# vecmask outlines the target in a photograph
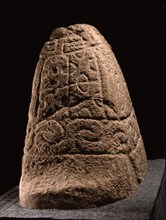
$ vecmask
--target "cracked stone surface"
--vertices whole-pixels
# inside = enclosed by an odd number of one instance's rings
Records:
[[[19,186],[19,193],[20,203],[23,207],[40,209],[49,208],[88,208],[95,207],[125,198],[130,195],[136,190],[138,185],[144,178],[148,168],[146,155],[142,138],[137,120],[124,77],[120,67],[110,46],[97,29],[90,25],[84,24],[78,24],[63,28],[56,28],[52,33],[49,40],[42,48],[33,79],[32,94],[29,110],[29,116],[25,141],[24,152],[22,163],[22,174]]]

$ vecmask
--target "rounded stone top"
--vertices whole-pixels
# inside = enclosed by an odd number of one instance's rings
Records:
[[[68,35],[68,31],[67,28],[63,27],[59,27],[55,29],[54,29],[51,34],[50,36],[50,40],[52,40],[62,38]]]
[[[75,35],[80,37],[85,41],[91,43],[89,44],[94,44],[101,43],[101,37],[103,41],[103,37],[102,36],[96,28],[91,25],[87,24],[75,24],[67,27],[59,27],[53,30],[50,36],[50,40],[53,40],[62,38],[66,38],[66,37]]]

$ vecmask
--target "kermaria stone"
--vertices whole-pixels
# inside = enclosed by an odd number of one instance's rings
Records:
[[[20,203],[22,207],[39,209],[50,208],[61,208],[65,209],[78,208],[89,208],[113,202],[125,198],[130,195],[136,190],[139,183],[143,180],[147,170],[147,160],[143,142],[132,103],[129,94],[122,72],[111,49],[111,47],[100,33],[93,26],[85,24],[77,24],[64,28],[58,28],[53,31],[48,42],[46,42],[40,54],[33,81],[32,94],[29,110],[29,116],[22,163],[22,175],[20,180],[19,191]]]

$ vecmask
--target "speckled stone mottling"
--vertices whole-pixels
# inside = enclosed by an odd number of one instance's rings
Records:
[[[19,187],[20,204],[24,207],[41,209],[46,208],[86,208],[98,206],[125,198],[131,194],[136,190],[139,183],[143,180],[147,170],[147,161],[143,143],[136,117],[122,72],[112,51],[110,46],[101,34],[92,26],[85,24],[78,24],[63,28],[58,28],[53,31],[48,42],[46,42],[41,52],[34,76],[29,114],[22,166],[22,174]]]

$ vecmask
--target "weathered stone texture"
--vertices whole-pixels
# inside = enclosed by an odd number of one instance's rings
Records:
[[[84,24],[78,24],[63,28],[58,28],[53,31],[50,37],[50,41],[46,42],[41,52],[34,76],[31,101],[29,111],[29,117],[22,164],[22,176],[20,182],[20,202],[22,206],[30,208],[86,208],[103,204],[125,198],[135,191],[139,182],[143,180],[147,170],[147,161],[143,143],[138,124],[123,75],[110,46],[99,32],[92,26]]]

